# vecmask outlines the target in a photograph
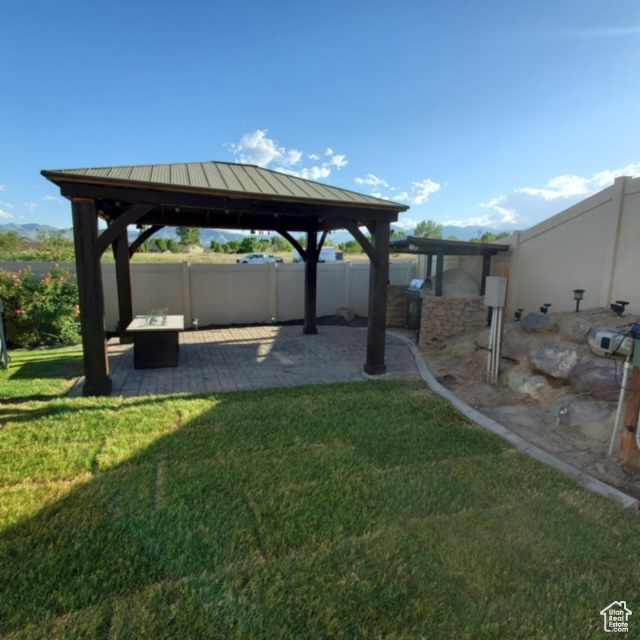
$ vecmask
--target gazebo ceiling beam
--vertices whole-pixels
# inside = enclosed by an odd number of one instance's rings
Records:
[[[360,230],[357,223],[350,221],[345,223],[345,227],[361,246],[369,258],[372,264],[376,265],[378,260],[377,252],[364,234]]]
[[[69,198],[78,197],[114,202],[148,204],[164,206],[165,210],[171,207],[192,207],[203,212],[212,211],[252,213],[263,215],[311,216],[339,220],[354,220],[368,222],[382,221],[387,222],[397,222],[399,211],[380,209],[345,203],[335,204],[288,202],[254,198],[239,198],[175,191],[167,192],[160,190],[84,184],[84,183],[63,182],[59,184],[62,195]]]
[[[129,256],[132,257],[144,242],[150,238],[164,227],[164,225],[153,225],[141,231],[143,232],[133,241],[129,247]]]
[[[99,235],[96,242],[96,252],[100,257],[121,233],[126,233],[128,224],[135,224],[151,210],[156,207],[155,205],[143,204],[135,204],[128,208],[109,225],[108,228]]]

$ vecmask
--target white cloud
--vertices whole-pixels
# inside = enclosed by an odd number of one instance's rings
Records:
[[[398,227],[406,231],[413,231],[416,227],[419,221],[408,218],[404,218],[406,219],[401,219],[393,223],[393,227]]]
[[[331,159],[331,163],[337,167],[338,169],[342,169],[344,167],[348,164],[348,162],[345,155],[341,155],[335,154],[337,155],[333,155]]]
[[[6,185],[4,184],[0,184],[0,191],[6,191]]]
[[[317,180],[326,179],[331,173],[331,168],[325,163],[320,166],[315,166],[298,170],[293,170],[282,167],[276,167],[276,171],[290,175],[310,180]]]
[[[301,178],[313,180],[323,180],[330,176],[333,168],[342,169],[349,163],[344,154],[334,154],[333,149],[327,148],[325,154],[331,157],[326,161],[309,167],[301,166],[304,154],[297,149],[280,146],[275,140],[268,137],[266,130],[257,130],[252,133],[244,134],[238,143],[234,143],[227,145],[237,162],[253,164],[266,168],[273,164],[274,170]],[[316,153],[306,154],[306,158],[316,162],[322,157]]]
[[[361,185],[366,185],[386,187],[391,187],[384,179],[379,178],[373,174],[368,173],[365,178],[356,177],[355,180],[356,184]]]
[[[445,222],[449,224],[459,226],[482,226],[496,228],[516,225],[521,229],[526,229],[552,216],[611,185],[617,177],[623,176],[640,177],[640,162],[619,169],[602,171],[587,177],[568,174],[552,178],[543,187],[526,187],[518,188],[507,194],[496,197],[477,206],[493,211],[481,217],[471,217],[461,220]]]
[[[47,196],[42,197],[42,200],[50,202],[56,202],[64,205],[64,201],[60,198],[55,196],[49,195],[45,195]]]
[[[0,209],[0,218],[9,219],[14,217],[9,213],[5,211],[2,209]]]
[[[245,134],[237,144],[230,144],[229,149],[235,157],[238,162],[250,164],[255,164],[261,167],[266,167],[272,163],[276,163],[284,167],[289,167],[297,165],[302,160],[302,153],[296,149],[288,149],[278,145],[276,141],[267,137],[267,130],[256,130],[255,132]]]
[[[379,198],[385,200],[390,200],[390,198],[382,193],[377,191],[373,191],[371,195],[374,197]]]
[[[577,196],[586,196],[596,192],[608,186],[619,176],[627,176],[636,177],[640,176],[640,162],[617,170],[608,170],[600,172],[588,178],[572,175],[565,175],[552,178],[544,188],[533,188],[527,187],[515,190],[516,192],[534,196],[540,196],[546,200],[554,200],[560,198],[568,199]]]
[[[15,208],[13,204],[7,202],[1,201],[0,202],[0,207],[11,208],[11,209]]]
[[[31,214],[37,207],[38,209],[38,204],[34,202],[25,202],[24,205],[28,210]]]
[[[393,200],[404,202],[414,205],[420,205],[426,203],[431,194],[436,192],[441,188],[441,184],[435,182],[430,179],[426,179],[421,182],[412,182],[410,192],[404,191],[393,198]]]

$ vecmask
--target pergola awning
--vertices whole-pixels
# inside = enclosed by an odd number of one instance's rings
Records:
[[[103,395],[111,392],[104,326],[104,306],[100,258],[112,246],[116,262],[121,341],[128,340],[123,329],[132,321],[132,297],[129,260],[141,244],[165,226],[276,231],[291,242],[305,261],[305,287],[304,334],[317,333],[316,309],[317,265],[320,250],[329,231],[346,228],[361,245],[371,261],[366,372],[372,374],[384,373],[386,301],[389,264],[389,227],[408,206],[255,166],[220,162],[195,163],[55,170],[42,170],[42,175],[57,185],[72,204],[78,282],[80,293],[86,395]],[[143,230],[136,240],[129,245],[127,230],[131,224]],[[308,238],[304,249],[290,232],[304,232]],[[98,234],[98,217],[107,223],[107,229]],[[359,228],[368,228],[370,240]]]
[[[438,239],[410,236],[394,239],[389,242],[392,253],[406,253],[416,255],[425,255],[429,257],[427,264],[427,278],[432,275],[432,256],[436,256],[436,268],[434,293],[437,297],[442,295],[442,278],[445,256],[482,256],[483,262],[481,281],[481,295],[484,295],[486,277],[490,275],[491,257],[500,253],[509,251],[511,245]]]

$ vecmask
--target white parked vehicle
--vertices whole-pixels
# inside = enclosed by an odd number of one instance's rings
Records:
[[[265,264],[275,262],[280,262],[277,258],[269,256],[263,253],[254,253],[246,256],[242,258],[237,259],[237,263],[256,264]]]
[[[333,247],[327,247],[321,249],[319,257],[319,262],[331,262],[340,261],[344,259],[343,252]],[[294,249],[292,254],[293,262],[302,262],[302,259],[298,251]]]

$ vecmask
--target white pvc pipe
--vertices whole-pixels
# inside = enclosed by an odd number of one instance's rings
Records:
[[[487,373],[487,382],[491,383],[492,376],[493,354],[494,347],[495,341],[495,310],[493,307],[492,309],[490,331],[489,342],[488,346]]]
[[[631,355],[630,353],[624,363],[623,370],[623,374],[618,403],[613,427],[608,454],[610,457],[613,453],[618,434],[620,421],[621,416],[627,389],[626,386],[627,384],[629,371],[632,367],[630,361]]]
[[[497,325],[495,342],[494,349],[494,360],[493,383],[497,385],[499,373],[500,355],[500,348],[502,324],[502,316],[501,309],[497,309]]]

